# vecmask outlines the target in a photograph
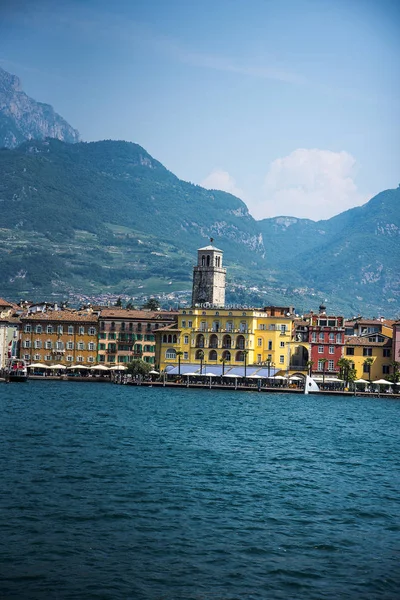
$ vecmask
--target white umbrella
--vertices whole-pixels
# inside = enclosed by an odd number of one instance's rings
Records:
[[[225,377],[238,378],[242,376],[240,376],[235,374],[229,373],[227,373],[222,376]]]
[[[30,365],[28,365],[28,368],[39,368],[46,369],[50,368],[49,366],[41,363],[34,363]]]
[[[185,373],[184,375],[189,377],[190,376],[196,376],[199,374],[197,373]]]
[[[261,379],[265,379],[268,378],[262,375],[253,374],[249,376],[246,377],[248,378]]]
[[[391,385],[394,383],[383,379],[380,379],[378,380],[373,381],[373,384],[386,385]]]
[[[209,372],[207,373],[205,373],[204,376],[209,377],[216,377],[219,376],[214,373],[210,372]]]
[[[150,372],[149,370],[149,374],[153,375],[157,375],[161,374],[159,372],[155,370],[151,370]]]
[[[110,368],[104,365],[95,365],[89,368],[92,370],[99,370],[106,371],[110,370]],[[87,368],[86,366],[85,368]]]
[[[48,368],[53,369],[64,369],[68,368],[64,365],[60,364],[55,364],[57,365],[52,365]]]
[[[359,379],[354,381],[355,384],[367,384],[370,382],[362,378]]]
[[[75,365],[67,367],[67,369],[90,369],[90,367],[83,365]]]
[[[109,368],[109,370],[107,367],[107,370],[117,371],[120,370],[127,370],[127,367],[123,365],[116,365],[114,366]],[[99,368],[98,366],[97,368]],[[102,368],[101,370],[103,370]]]
[[[290,379],[290,381],[301,381],[303,378],[296,376],[291,376]]]
[[[273,377],[273,379],[278,380],[285,380],[286,378],[286,377],[279,375],[277,375]]]

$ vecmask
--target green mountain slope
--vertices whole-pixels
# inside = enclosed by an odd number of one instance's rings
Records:
[[[233,302],[294,304],[300,312],[316,305],[326,298],[333,309],[355,312],[395,314],[399,309],[400,287],[398,274],[400,230],[399,215],[400,189],[384,191],[364,206],[321,222],[283,217],[254,221],[242,200],[224,192],[207,190],[180,180],[137,144],[111,141],[69,144],[53,139],[26,142],[14,150],[0,149],[0,197],[1,213],[0,236],[0,295],[16,298],[26,295],[34,297],[81,292],[92,296],[100,293],[135,294],[190,289],[192,270],[197,248],[208,243],[210,235],[224,251],[230,285],[228,298]]]

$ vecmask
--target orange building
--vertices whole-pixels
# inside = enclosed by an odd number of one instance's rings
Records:
[[[49,310],[45,312],[37,312],[21,316],[22,329],[21,334],[20,357],[29,363],[40,362],[47,365],[60,364],[67,366],[78,364],[88,366],[96,364],[97,352],[98,316],[92,312],[85,310],[77,311],[65,309],[63,310]]]

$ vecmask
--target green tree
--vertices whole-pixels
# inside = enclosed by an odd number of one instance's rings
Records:
[[[312,376],[314,361],[310,360],[308,360],[306,364],[306,365],[308,369],[309,376],[312,377]]]
[[[156,298],[152,297],[143,304],[142,308],[154,311],[158,310],[160,308],[160,304],[158,300]]]
[[[136,359],[134,360],[128,364],[127,369],[127,373],[131,374],[136,377],[137,376],[146,376],[152,368],[152,366],[141,359]]]
[[[392,368],[392,372],[393,370],[391,377],[388,378],[394,382],[392,383],[396,383],[399,381],[400,377],[400,362],[393,360],[391,364]]]
[[[337,365],[340,369],[340,373],[339,374],[341,379],[345,382],[346,388],[350,382],[355,380],[356,376],[356,370],[355,370],[352,362],[348,359],[343,357],[338,360]]]
[[[369,383],[371,384],[371,365],[373,364],[374,360],[373,358],[369,357],[370,358],[366,358],[363,364],[364,366],[364,371],[367,372],[368,372]]]
[[[126,309],[129,310],[135,309],[134,308],[133,300],[131,298],[126,305]]]
[[[198,353],[198,356],[200,360],[200,374],[202,374],[203,363],[204,357],[204,351],[200,350]]]
[[[326,365],[328,361],[328,359],[324,358],[319,361],[322,363],[323,377],[323,386],[324,388],[325,381]]]
[[[119,297],[116,302],[115,305],[117,307],[122,307],[122,302],[121,297]]]

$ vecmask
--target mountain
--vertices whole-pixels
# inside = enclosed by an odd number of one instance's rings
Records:
[[[254,220],[241,200],[224,192],[207,190],[180,180],[138,145],[125,142],[109,141],[69,144],[54,139],[27,141],[17,148],[0,150],[0,200],[2,208],[2,227],[0,231],[0,294],[12,298],[79,294],[96,295],[106,293],[134,295],[190,289],[193,264],[197,248],[208,243],[210,235],[225,253],[224,260],[228,270],[228,301],[262,306],[271,303],[294,305],[299,312],[317,307],[321,301],[327,301],[329,309],[354,314],[398,316],[400,300],[399,254],[400,244],[400,189],[384,191],[362,207],[355,208],[326,221],[315,222],[291,217],[280,217],[258,221]]]
[[[60,116],[54,110],[50,105],[37,102],[25,94],[22,90],[19,78],[7,72],[0,67],[0,147],[14,148],[25,140],[34,139],[56,138],[71,143],[79,142],[79,133],[74,129]]]

